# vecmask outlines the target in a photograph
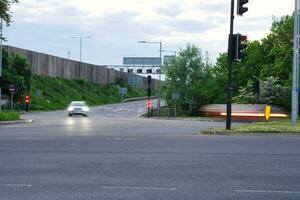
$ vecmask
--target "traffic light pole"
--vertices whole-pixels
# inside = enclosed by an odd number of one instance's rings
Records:
[[[234,15],[234,0],[231,0],[231,4],[230,21],[230,31],[228,45],[228,60],[229,64],[228,73],[228,89],[227,106],[226,125],[226,129],[230,130],[231,129],[232,113],[232,97],[233,93],[232,82],[232,67],[233,63],[232,46],[233,29]]]
[[[1,17],[0,22],[1,20],[0,25],[0,111],[1,113],[2,105],[2,93],[1,88],[3,83],[2,76],[2,46],[3,30],[3,20]]]

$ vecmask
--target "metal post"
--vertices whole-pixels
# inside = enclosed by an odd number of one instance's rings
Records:
[[[0,30],[0,113],[2,109],[2,93],[1,89],[3,80],[2,79],[2,46],[3,30],[3,20],[1,17],[0,24],[1,22],[0,27],[1,25]]]
[[[159,42],[160,46],[160,59],[159,74],[159,80],[158,95],[158,99],[157,104],[158,114],[160,113],[161,101],[161,74],[162,58],[162,42]]]
[[[226,125],[226,129],[230,130],[231,129],[232,113],[232,95],[233,91],[232,84],[232,51],[231,53],[232,45],[233,26],[234,18],[234,0],[231,0],[231,4],[230,21],[230,32],[228,46],[228,60],[229,64],[228,73],[228,97],[227,106]]]
[[[295,4],[294,23],[294,42],[293,61],[293,80],[292,99],[292,125],[296,125],[298,117],[298,85],[299,73],[298,68],[299,70],[299,27],[300,7],[300,0],[295,0]]]
[[[177,116],[177,99],[175,99],[175,111],[174,109],[175,113],[174,112],[175,119]]]
[[[80,37],[80,64],[82,61],[82,39],[84,38]]]
[[[14,93],[12,92],[11,92],[11,111],[13,111],[13,97]]]

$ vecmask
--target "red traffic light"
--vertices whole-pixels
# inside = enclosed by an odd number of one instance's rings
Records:
[[[26,95],[28,96],[25,96],[25,103],[28,104],[30,103],[30,96]]]
[[[152,109],[153,107],[153,105],[152,100],[147,100],[147,107],[148,109]]]

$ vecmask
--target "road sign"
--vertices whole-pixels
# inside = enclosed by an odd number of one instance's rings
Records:
[[[122,97],[123,100],[124,96],[124,95],[128,93],[128,88],[126,87],[123,87],[119,88],[119,93]]]
[[[180,97],[180,93],[178,92],[173,92],[172,95],[172,99],[175,100],[179,99]]]
[[[35,93],[36,97],[42,96],[40,95],[42,94],[41,90],[37,89]]]
[[[122,87],[120,88],[119,89],[119,94],[122,94],[120,95],[124,94],[123,95],[129,93],[128,92],[128,88],[126,87]]]
[[[10,85],[9,90],[12,94],[13,93],[15,92],[15,89],[13,85]]]

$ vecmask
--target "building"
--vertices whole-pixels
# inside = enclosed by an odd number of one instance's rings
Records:
[[[124,72],[137,74],[146,77],[150,75],[154,79],[155,79],[159,80],[160,70],[160,63],[162,63],[160,57],[123,57],[123,65],[115,66],[111,67],[115,69]],[[173,56],[164,56],[164,64],[165,64],[175,57]],[[161,76],[161,80],[165,80],[165,73],[164,75],[162,71]]]

